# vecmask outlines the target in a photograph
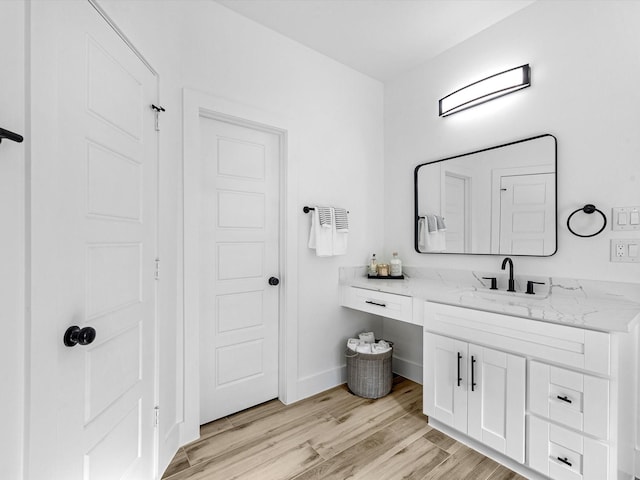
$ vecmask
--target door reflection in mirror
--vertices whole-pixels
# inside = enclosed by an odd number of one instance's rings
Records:
[[[556,192],[557,140],[550,133],[417,165],[414,173],[415,187],[415,249],[420,253],[448,253],[547,256],[553,255],[557,250],[556,205]],[[440,217],[446,226],[445,230],[429,229],[431,217]],[[435,242],[435,235],[441,237]]]

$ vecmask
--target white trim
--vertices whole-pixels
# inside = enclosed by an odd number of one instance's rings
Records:
[[[185,88],[183,94],[183,249],[184,340],[184,420],[181,430],[180,443],[184,444],[199,437],[199,385],[198,322],[199,288],[196,274],[198,263],[198,236],[193,233],[198,227],[199,189],[186,187],[196,184],[199,174],[192,159],[198,159],[200,153],[198,121],[203,112],[208,117],[264,130],[280,136],[281,155],[280,166],[280,275],[281,279],[280,298],[279,375],[279,399],[284,403],[292,403],[298,399],[296,384],[297,374],[297,234],[295,221],[297,193],[297,172],[293,162],[288,161],[292,151],[292,123],[279,115],[231,100]]]
[[[105,11],[99,3],[99,0],[87,0],[92,7],[101,15],[106,22],[141,61],[156,77],[160,77],[158,73],[151,65],[140,51],[135,46]]]
[[[347,374],[346,365],[326,370],[325,371],[298,379],[298,387],[299,399],[303,399],[325,391],[342,384],[346,383],[347,379]]]
[[[392,361],[393,372],[417,383],[421,385],[423,384],[423,365],[417,362],[412,361],[405,358],[394,355]]]

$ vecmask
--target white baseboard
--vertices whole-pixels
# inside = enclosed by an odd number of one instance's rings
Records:
[[[392,364],[393,372],[417,383],[422,384],[423,382],[423,369],[421,364],[397,356],[393,356]]]
[[[332,388],[345,383],[347,378],[346,371],[346,365],[334,368],[310,376],[299,378],[297,386],[297,398],[293,401],[298,401],[304,399]]]
[[[345,383],[347,382],[346,365],[304,377],[298,379],[297,388],[297,398],[290,402],[291,403],[304,399]],[[422,365],[418,363],[400,357],[394,356],[392,362],[393,372],[417,383],[422,384],[423,380],[422,371]]]

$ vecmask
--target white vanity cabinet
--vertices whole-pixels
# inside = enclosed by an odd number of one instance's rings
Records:
[[[525,448],[525,358],[516,355],[431,333],[425,331],[424,338],[425,357],[424,380],[424,410],[426,414],[448,425],[519,462],[524,462]]]
[[[638,326],[630,333],[608,333],[442,304],[426,302],[424,309],[424,411],[434,426],[463,441],[471,441],[472,445],[530,478],[549,478],[563,480],[633,480],[635,397],[638,376],[636,349]]]

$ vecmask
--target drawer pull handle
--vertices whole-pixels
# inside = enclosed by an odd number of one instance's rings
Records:
[[[566,395],[564,396],[557,395],[557,398],[560,400],[570,404],[572,403],[572,399],[571,401]]]
[[[367,300],[365,303],[374,305],[382,307],[386,307],[386,304],[374,302],[374,301]]]
[[[557,457],[557,460],[569,466],[570,468],[572,465],[573,464],[569,462],[567,458],[568,457],[560,458],[562,457]]]
[[[476,382],[475,381],[475,366],[476,360],[474,356],[471,356],[471,391],[475,391]]]
[[[462,357],[461,353],[459,351],[457,354],[457,386],[459,387],[461,384],[462,379],[460,375],[460,364]]]

